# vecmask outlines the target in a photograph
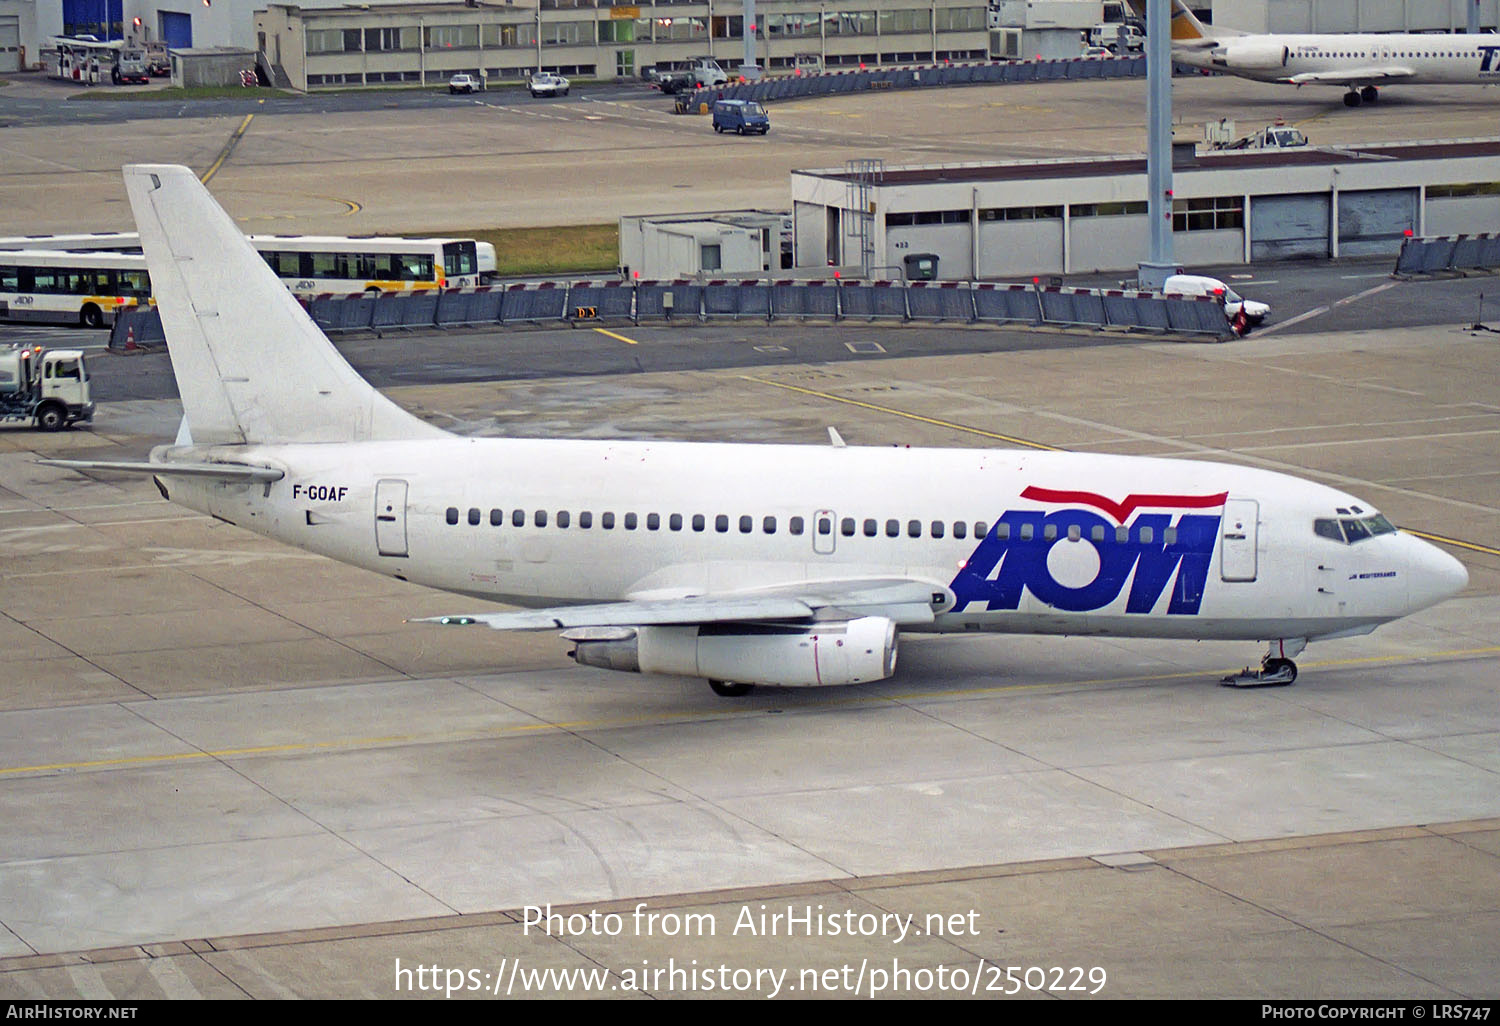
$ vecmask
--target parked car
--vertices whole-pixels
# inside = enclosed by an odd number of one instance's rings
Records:
[[[170,62],[168,50],[165,44],[160,42],[146,43],[145,50],[148,74],[152,77],[164,77],[170,75]]]
[[[1269,304],[1245,299],[1222,281],[1208,276],[1180,274],[1169,276],[1165,281],[1162,289],[1163,295],[1174,296],[1201,297],[1209,296],[1221,299],[1225,315],[1231,322],[1241,320],[1240,326],[1247,329],[1261,323],[1270,313]]]
[[[117,85],[127,83],[148,84],[150,75],[146,52],[138,48],[128,48],[117,51],[112,72],[112,81]]]
[[[559,74],[548,72],[539,72],[530,76],[527,84],[532,97],[568,95],[570,84],[568,79]]]
[[[766,134],[769,129],[769,118],[763,106],[755,101],[731,99],[716,101],[712,111],[712,122],[715,132],[733,131],[742,135],[748,133]]]
[[[478,80],[473,76],[466,73],[458,73],[451,77],[448,84],[449,94],[456,94],[460,93],[469,94],[479,88]]]
[[[1106,46],[1085,46],[1081,55],[1085,58],[1106,58],[1114,55]]]

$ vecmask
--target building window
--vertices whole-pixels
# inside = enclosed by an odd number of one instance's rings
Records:
[[[1243,197],[1212,197],[1192,199],[1174,199],[1172,205],[1173,232],[1202,231],[1243,228]]]

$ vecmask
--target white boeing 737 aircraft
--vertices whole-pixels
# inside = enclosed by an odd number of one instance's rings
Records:
[[[436,618],[439,622],[564,631],[578,663],[614,669],[704,677],[723,695],[743,694],[753,683],[814,687],[876,681],[893,674],[900,633],[976,631],[1270,641],[1258,683],[1290,683],[1294,657],[1309,640],[1359,635],[1458,593],[1468,580],[1459,561],[1394,527],[1367,502],[1332,488],[1262,470],[1211,462],[1057,452],[466,438],[448,434],[400,410],[354,373],[187,167],[135,165],[124,170],[186,414],[177,444],[156,447],[147,462],[44,461],[80,469],[149,472],[169,499],[270,538],[403,580],[533,610]]]
[[[1250,34],[1203,25],[1180,0],[1174,0],[1172,19],[1172,57],[1177,62],[1254,80],[1298,85],[1315,84],[1345,87],[1344,103],[1351,107],[1378,100],[1378,87],[1391,84],[1414,85],[1492,84],[1500,81],[1500,36],[1489,34]]]

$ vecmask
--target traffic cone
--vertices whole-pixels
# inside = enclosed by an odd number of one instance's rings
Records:
[[[133,325],[129,325],[127,329],[127,336],[123,347],[125,351],[136,351],[138,348],[135,338],[135,334]]]

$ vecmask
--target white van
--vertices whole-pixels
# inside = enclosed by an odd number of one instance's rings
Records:
[[[1269,304],[1245,299],[1223,282],[1209,276],[1179,274],[1170,276],[1163,283],[1162,294],[1170,296],[1203,297],[1208,296],[1222,299],[1225,316],[1232,321],[1243,312],[1246,327],[1252,327],[1262,322],[1270,312]]]

